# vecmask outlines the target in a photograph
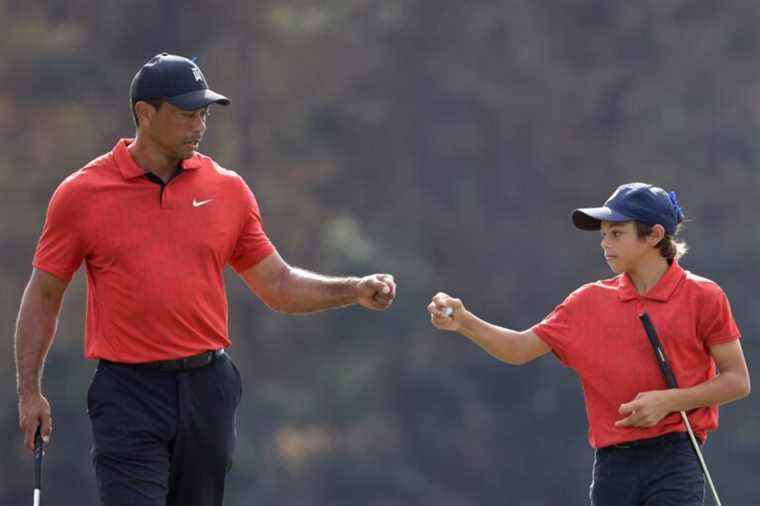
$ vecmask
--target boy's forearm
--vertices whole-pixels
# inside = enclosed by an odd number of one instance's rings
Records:
[[[721,405],[746,397],[749,392],[749,386],[743,374],[733,371],[726,371],[701,384],[691,387],[671,390],[671,407],[673,412],[690,410],[702,407]]]
[[[521,333],[513,330],[494,325],[483,320],[468,311],[464,316],[462,324],[459,330],[460,333],[481,347],[490,354],[496,358],[512,365],[519,365],[525,363],[519,343],[522,338]]]

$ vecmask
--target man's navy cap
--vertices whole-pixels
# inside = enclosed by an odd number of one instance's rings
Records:
[[[573,211],[572,218],[574,225],[581,230],[600,230],[602,221],[621,222],[634,220],[650,226],[661,224],[669,235],[674,235],[677,229],[677,225],[683,221],[685,215],[678,202],[675,192],[667,192],[661,188],[643,183],[628,183],[618,187],[602,207],[577,209]]]
[[[209,89],[205,78],[199,67],[191,60],[181,56],[161,53],[148,60],[135,75],[130,85],[130,99],[132,105],[141,100],[160,98],[183,110],[194,110],[203,108],[213,103],[224,105],[230,105],[230,100],[226,97]]]

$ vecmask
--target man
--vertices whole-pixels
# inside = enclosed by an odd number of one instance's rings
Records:
[[[718,426],[717,406],[749,395],[750,383],[739,334],[726,296],[716,283],[683,270],[678,262],[686,247],[674,239],[684,215],[674,194],[644,183],[622,184],[602,207],[574,210],[574,226],[583,230],[600,230],[605,259],[617,277],[585,285],[571,294],[540,323],[527,330],[518,332],[487,323],[466,310],[461,301],[439,292],[428,307],[433,325],[440,329],[460,332],[497,358],[519,366],[552,351],[563,364],[575,370],[583,387],[589,424],[589,443],[596,450],[590,501],[594,506],[633,506],[657,504],[703,505],[704,477],[678,413],[686,410],[697,438],[704,442],[708,433]],[[638,316],[646,312],[652,317],[680,388],[668,390]]]
[[[385,273],[356,278],[329,278],[290,266],[281,258],[264,232],[256,199],[246,183],[236,174],[196,151],[204,134],[210,104],[229,105],[229,99],[209,89],[205,77],[194,61],[164,52],[150,59],[136,74],[130,86],[130,103],[137,129],[135,139],[121,139],[112,150],[65,179],[53,195],[33,262],[33,272],[22,299],[16,330],[16,345],[20,422],[27,446],[32,449],[34,432],[39,425],[43,439],[48,442],[52,429],[50,406],[41,389],[41,369],[54,336],[64,290],[83,260],[87,268],[88,303],[84,355],[100,361],[86,398],[93,431],[93,460],[102,505],[222,505],[225,475],[231,463],[235,432],[234,419],[241,392],[241,378],[224,349],[230,345],[227,326],[227,304],[222,275],[225,265],[230,264],[258,297],[274,310],[289,313],[305,313],[357,304],[372,310],[386,310],[393,302],[396,290],[393,277]]]

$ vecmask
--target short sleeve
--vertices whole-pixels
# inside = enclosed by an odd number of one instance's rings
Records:
[[[699,335],[706,345],[709,346],[729,342],[740,338],[740,333],[737,325],[733,317],[729,301],[723,290],[715,285],[715,289],[709,291],[700,309],[699,328]]]
[[[569,343],[572,337],[574,306],[577,301],[576,292],[569,296],[539,323],[532,327],[531,331],[535,334],[547,344],[562,363],[566,366],[570,367],[568,356]]]
[[[47,272],[64,281],[69,281],[81,264],[85,254],[85,244],[83,229],[81,201],[78,197],[79,186],[75,184],[78,173],[75,173],[61,183],[54,193],[50,200],[43,229],[37,245],[33,261],[33,266],[38,269]]]
[[[249,269],[274,252],[275,248],[265,233],[257,201],[253,193],[245,182],[240,178],[239,182],[242,188],[243,207],[244,211],[243,223],[229,262],[235,271],[240,273]]]

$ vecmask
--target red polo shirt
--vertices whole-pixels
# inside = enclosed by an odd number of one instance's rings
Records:
[[[633,440],[655,437],[666,433],[685,430],[678,413],[668,415],[654,427],[646,428],[615,427],[614,422],[623,418],[618,411],[620,405],[630,401],[640,392],[668,389],[638,315],[644,312],[650,315],[679,386],[690,387],[705,382],[716,375],[716,365],[709,351],[709,346],[740,339],[740,335],[725,294],[716,283],[683,270],[675,261],[657,284],[645,295],[639,295],[629,277],[624,275],[583,286],[574,292],[540,323],[532,328],[533,332],[548,344],[562,363],[574,370],[580,379],[584,393],[589,429],[588,436],[591,446],[597,448]],[[688,417],[696,435],[704,439],[707,432],[718,427],[718,409],[714,406],[690,411]]]
[[[246,270],[272,253],[274,248],[264,232],[256,199],[240,175],[219,166],[210,158],[198,153],[181,162],[181,171],[165,185],[152,181],[126,150],[131,139],[121,139],[111,152],[96,159],[64,180],[53,194],[33,263],[34,267],[68,282],[84,259],[87,269],[87,303],[85,357],[102,358],[117,362],[134,363],[182,357],[229,346],[226,296],[222,271],[228,262],[237,272]]]

